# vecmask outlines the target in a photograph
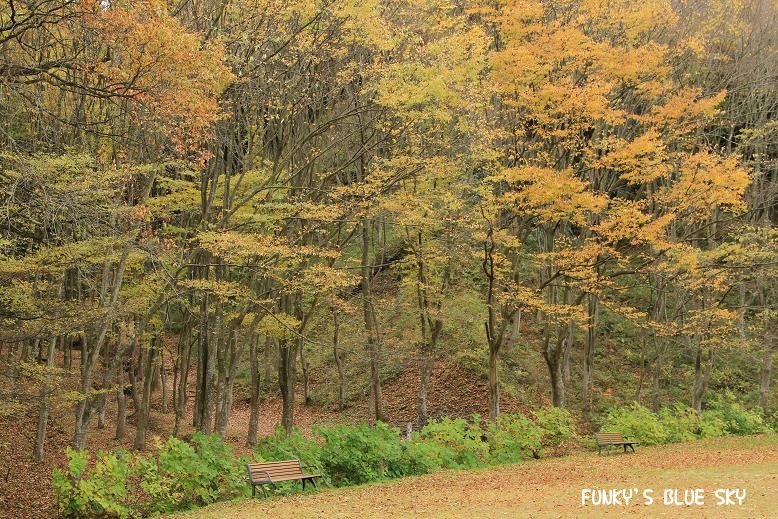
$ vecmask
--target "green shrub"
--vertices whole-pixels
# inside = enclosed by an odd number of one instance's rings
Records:
[[[556,407],[552,407],[535,411],[535,422],[543,431],[541,441],[544,446],[557,446],[575,437],[575,424],[572,415],[568,410]]]
[[[681,442],[693,440],[702,436],[703,432],[701,419],[693,409],[681,403],[676,403],[674,405],[662,408],[659,413],[659,420],[664,427],[667,435],[665,442]]]
[[[735,436],[739,436],[762,433],[768,430],[765,424],[761,408],[756,408],[752,410],[745,409],[742,405],[737,402],[734,396],[731,392],[727,392],[710,402],[710,410],[708,414],[716,416],[722,420],[727,434]]]
[[[157,443],[154,450],[146,455],[118,451],[114,453],[99,453],[92,459],[87,452],[77,453],[68,449],[68,465],[65,471],[56,468],[53,474],[53,484],[62,515],[66,517],[114,517],[127,518],[142,517],[191,508],[247,494],[246,478],[242,460],[235,457],[230,446],[223,443],[219,437],[196,434],[191,445],[176,438],[170,438],[164,443]]]
[[[273,435],[262,438],[255,449],[255,460],[260,461],[280,461],[292,459],[298,459],[303,466],[321,474],[323,478],[318,482],[326,484],[330,482],[329,476],[322,466],[321,459],[321,448],[315,440],[307,438],[296,428],[287,436],[284,427],[278,426]],[[277,486],[272,486],[267,490],[271,492],[284,493],[296,491],[297,485],[296,481]]]
[[[325,429],[318,429],[317,433],[325,439],[321,451],[321,460],[323,468],[329,475],[333,484],[340,486],[364,483],[383,479],[392,475],[391,468],[400,466],[402,451],[400,443],[399,430],[378,421],[373,428],[367,425],[353,426],[337,426]]]
[[[487,463],[489,459],[489,444],[482,439],[483,433],[480,424],[480,416],[474,414],[470,422],[462,418],[453,419],[445,417],[437,421],[430,421],[421,431],[418,437],[426,443],[433,443],[453,451],[453,457],[445,466],[453,468],[464,468],[481,466]],[[441,449],[440,453],[447,452]]]
[[[61,515],[65,517],[91,517],[104,516],[125,518],[141,516],[125,505],[128,497],[127,480],[128,471],[127,454],[121,451],[114,453],[99,452],[90,468],[90,456],[87,451],[77,452],[68,447],[66,451],[68,462],[65,471],[57,468],[53,472],[53,482],[54,492],[58,502]]]
[[[494,463],[506,463],[515,462],[532,457],[539,458],[542,452],[542,439],[545,432],[543,428],[522,414],[503,414],[495,421],[488,423],[488,438],[491,458]]]
[[[402,452],[399,460],[389,468],[392,477],[399,477],[409,475],[419,475],[433,472],[442,468],[454,466],[454,460],[457,452],[449,446],[422,439],[418,433],[414,433],[410,440],[401,442]]]
[[[726,436],[727,432],[726,424],[721,414],[717,411],[706,411],[708,410],[702,412],[700,423],[700,438],[716,438]]]
[[[278,426],[273,435],[262,438],[255,449],[255,453],[257,461],[280,461],[292,459],[299,459],[302,465],[316,468],[321,470],[321,448],[317,442],[302,435],[298,428],[294,428],[291,434],[287,435],[283,427]]]
[[[608,413],[600,429],[605,432],[620,432],[644,445],[654,445],[666,442],[668,434],[664,426],[659,420],[658,416],[646,408],[637,404],[633,405],[627,408],[612,408]]]

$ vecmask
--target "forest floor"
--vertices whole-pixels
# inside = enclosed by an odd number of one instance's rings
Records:
[[[0,415],[0,519],[46,519],[58,516],[51,483],[52,469],[65,466],[65,448],[71,444],[74,422],[72,408],[52,410],[47,433],[44,462],[36,463],[31,456],[36,429],[37,409],[33,407],[29,413],[10,417]],[[428,399],[431,416],[467,416],[473,413],[487,414],[486,382],[453,363],[441,360],[436,364],[431,380]],[[313,426],[337,423],[358,423],[367,421],[369,413],[367,398],[356,394],[345,411],[338,411],[334,405],[323,404],[303,405],[302,387],[298,387],[295,423],[306,434]],[[418,366],[406,366],[402,373],[384,386],[385,415],[389,423],[400,427],[416,419],[416,393],[419,376]],[[87,450],[92,451],[131,448],[135,430],[132,401],[128,398],[129,412],[126,435],[123,440],[115,440],[115,400],[112,395],[106,408],[106,427],[98,430],[95,418],[88,433]],[[233,407],[225,440],[232,445],[239,455],[249,454],[249,449],[245,445],[250,409],[248,400],[238,392]],[[161,413],[160,392],[156,392],[150,419],[149,438],[169,436],[173,432],[174,414],[170,405],[167,413]],[[281,405],[274,386],[271,395],[262,403],[260,414],[260,435],[271,434],[280,421]],[[509,412],[523,411],[527,408],[515,398],[505,397],[503,408]],[[191,432],[191,401],[182,434],[186,438]],[[312,389],[319,382],[312,378]],[[75,376],[68,383],[75,384]]]
[[[708,440],[644,448],[639,447],[636,454],[616,454],[599,456],[591,452],[500,467],[467,471],[446,471],[436,474],[350,488],[315,490],[290,496],[221,503],[174,517],[181,519],[328,518],[445,518],[456,517],[479,518],[514,517],[528,518],[647,517],[699,518],[775,518],[778,507],[778,435]],[[626,489],[632,489],[635,494],[628,505],[582,505],[582,489]],[[664,504],[665,490],[678,490],[678,500],[684,501],[684,490],[704,489],[703,505]],[[720,489],[745,489],[745,497],[740,504],[732,493],[733,504],[718,504],[716,492]],[[652,489],[653,503],[648,505],[643,493]]]

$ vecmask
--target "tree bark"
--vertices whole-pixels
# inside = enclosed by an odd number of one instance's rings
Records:
[[[282,425],[287,434],[291,434],[294,426],[294,396],[296,381],[296,348],[298,341],[294,338],[284,338],[279,341],[279,355],[278,374],[279,384],[282,400]]]
[[[154,337],[151,341],[148,353],[146,356],[146,364],[144,370],[144,375],[141,408],[137,410],[137,426],[134,447],[139,450],[145,449],[146,438],[150,413],[150,404],[153,385],[153,373],[155,361],[158,353],[158,338]]]
[[[49,416],[49,396],[51,389],[46,382],[41,383],[40,400],[40,408],[36,435],[33,454],[35,461],[40,462],[43,460],[48,418]],[[48,346],[46,366],[48,370],[54,369],[54,362],[56,342],[56,337],[52,337],[49,341]],[[64,343],[64,337],[62,342]]]
[[[701,415],[704,394],[711,376],[714,360],[714,355],[713,346],[709,345],[707,349],[708,351],[707,359],[703,359],[704,353],[704,349],[701,340],[698,338],[695,359],[695,378],[692,399],[692,406],[698,415]]]
[[[596,341],[596,325],[598,309],[598,300],[596,295],[592,294],[588,294],[587,299],[587,328],[586,339],[584,345],[584,358],[582,382],[583,402],[583,408],[585,413],[589,413],[592,408],[593,376],[593,369]]]
[[[763,347],[763,359],[760,380],[759,404],[766,414],[769,409],[769,400],[771,387],[773,352],[773,346],[771,338],[767,337],[766,336]]]
[[[339,343],[339,338],[340,318],[338,309],[333,309],[333,323],[334,327],[333,336],[333,354],[338,373],[338,401],[339,409],[342,410],[346,408],[346,385],[344,368],[342,354]]]
[[[260,405],[260,394],[261,384],[259,355],[258,351],[260,337],[255,334],[251,336],[250,349],[250,368],[251,372],[250,377],[251,384],[250,401],[250,413],[246,445],[250,447],[256,445],[258,440]]]

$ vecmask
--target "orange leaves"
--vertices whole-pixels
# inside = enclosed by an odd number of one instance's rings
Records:
[[[707,151],[701,151],[685,158],[679,169],[677,180],[670,186],[659,193],[658,198],[674,207],[679,212],[686,213],[689,218],[698,220],[707,218],[718,207],[735,212],[746,209],[743,196],[750,180],[747,172],[739,166],[738,157],[733,155],[725,158]]]
[[[87,21],[107,48],[92,65],[92,70],[106,80],[116,95],[130,97],[139,122],[145,122],[168,138],[176,152],[183,155],[198,149],[204,142],[210,125],[219,116],[217,97],[232,79],[232,75],[224,65],[223,50],[218,42],[202,43],[199,35],[187,32],[179,22],[167,13],[165,3],[154,0],[137,0],[128,5],[120,4],[95,11]]]
[[[567,221],[580,225],[584,224],[588,215],[604,209],[607,203],[606,199],[589,191],[586,184],[569,170],[559,171],[547,168],[528,166],[517,168],[507,168],[486,180],[493,183],[504,182],[510,187],[498,196],[503,205],[511,211],[530,214],[548,222]]]
[[[618,140],[611,151],[599,161],[599,166],[612,169],[619,173],[620,177],[631,184],[641,184],[655,181],[668,175],[670,168],[667,162],[668,156],[665,145],[658,131],[650,127],[645,133],[630,141]]]

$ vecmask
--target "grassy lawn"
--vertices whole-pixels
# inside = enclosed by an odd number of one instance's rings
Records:
[[[719,439],[638,449],[636,454],[616,454],[599,456],[595,453],[581,453],[567,457],[471,471],[447,471],[436,474],[356,487],[315,491],[290,496],[222,503],[175,517],[193,519],[315,518],[386,518],[515,517],[519,518],[594,517],[707,517],[748,518],[775,517],[778,512],[778,435],[734,439]],[[583,489],[639,489],[628,505],[582,505],[581,496]],[[684,490],[704,489],[704,506],[666,505],[663,500],[664,489],[679,489],[679,499],[684,500]],[[717,505],[716,489],[745,489],[746,496],[741,505]],[[642,493],[647,489],[653,489],[653,504],[646,505]]]

